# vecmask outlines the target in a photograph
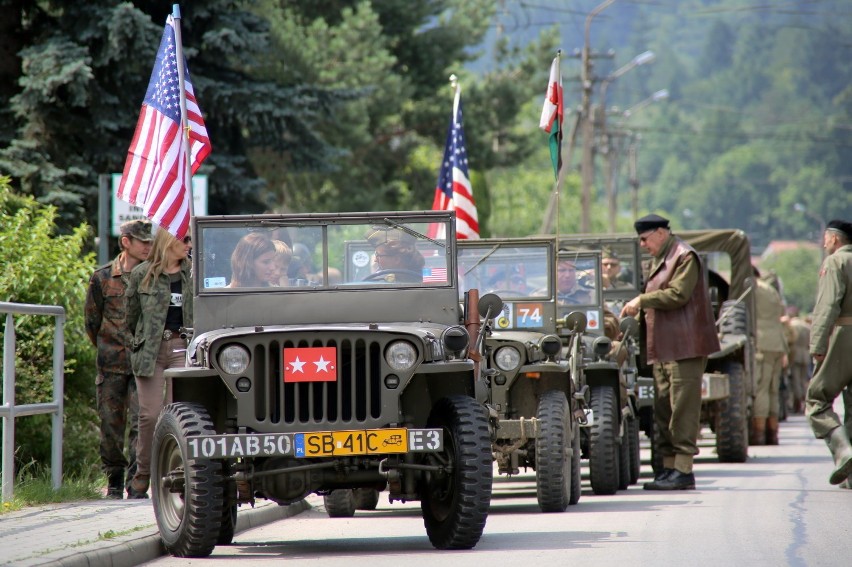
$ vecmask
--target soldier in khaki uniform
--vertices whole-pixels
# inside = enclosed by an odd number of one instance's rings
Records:
[[[126,306],[125,293],[131,270],[147,258],[151,248],[151,222],[146,220],[131,220],[120,225],[119,245],[121,250],[117,257],[94,272],[90,280],[85,301],[85,325],[87,334],[97,351],[96,403],[100,422],[100,443],[99,450],[102,467],[108,479],[107,497],[122,500],[127,471],[127,488],[136,466],[135,446],[138,430],[138,403],[135,380],[130,364],[129,349],[131,338],[125,322]],[[129,424],[128,457],[124,453],[124,439]]]
[[[819,277],[817,299],[813,314],[810,349],[816,365],[816,370],[807,390],[806,405],[806,414],[816,438],[825,439],[834,458],[835,468],[830,476],[830,483],[836,485],[843,483],[852,473],[852,446],[846,432],[832,406],[837,396],[852,383],[852,223],[841,220],[833,220],[828,223],[824,236],[824,247],[829,255],[825,258]]]
[[[770,283],[760,278],[760,272],[754,267],[756,279],[757,347],[756,360],[757,379],[752,421],[750,445],[778,445],[778,423],[780,411],[780,403],[779,392],[782,368],[787,366],[787,343],[781,318],[784,314],[785,309],[780,295]]]
[[[663,457],[663,468],[652,481],[643,486],[649,490],[677,490],[694,489],[693,458],[698,453],[697,440],[700,427],[701,393],[702,378],[708,355],[720,349],[703,264],[694,249],[671,233],[668,220],[657,215],[649,215],[636,220],[635,225],[641,247],[654,257],[643,293],[628,302],[621,311],[621,316],[640,314],[645,329],[643,354],[653,369],[655,383],[654,420],[661,437],[658,447]]]
[[[810,325],[799,316],[798,307],[789,307],[789,324],[793,332],[793,339],[790,356],[790,378],[793,397],[792,413],[803,413],[805,392],[810,378],[810,370],[811,360],[809,351],[810,337]]]

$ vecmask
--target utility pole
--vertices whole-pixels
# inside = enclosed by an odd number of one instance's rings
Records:
[[[583,146],[581,161],[581,181],[582,185],[581,204],[582,213],[580,231],[587,234],[590,230],[590,215],[592,196],[592,186],[594,178],[594,119],[591,102],[594,82],[592,74],[592,57],[590,43],[590,28],[592,19],[598,14],[614,2],[614,0],[605,0],[591,11],[586,18],[584,34],[584,44],[581,54],[581,77],[583,96],[582,94],[581,111]]]
[[[631,140],[628,149],[629,183],[632,190],[632,216],[634,219],[638,218],[638,199],[640,183],[638,178],[637,167],[637,154],[638,136],[634,135]]]

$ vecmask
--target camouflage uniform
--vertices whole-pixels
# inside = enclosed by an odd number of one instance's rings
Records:
[[[96,379],[97,407],[100,420],[100,455],[103,470],[108,476],[128,471],[128,483],[135,470],[136,458],[135,446],[138,433],[138,404],[135,380],[130,366],[129,348],[131,337],[126,325],[126,301],[124,296],[130,272],[122,272],[120,255],[112,261],[98,268],[90,279],[85,305],[85,325],[88,336],[97,349],[97,364],[98,374]],[[128,421],[130,429],[128,439],[128,458],[124,453],[124,439]]]
[[[164,274],[146,290],[139,287],[149,267],[149,262],[143,262],[132,271],[126,294],[127,300],[127,325],[132,334],[131,349],[131,364],[140,392],[143,388],[142,380],[151,381],[161,377],[163,367],[172,367],[183,363],[183,353],[175,354],[175,349],[186,346],[186,342],[173,335],[168,341],[164,340],[165,325],[171,298],[170,275]],[[147,478],[150,473],[150,452],[155,422],[164,402],[169,404],[170,388],[166,385],[167,390],[163,400],[159,400],[159,406],[146,408],[147,398],[141,400],[140,425],[137,458],[137,476]],[[182,262],[180,273],[183,299],[182,307],[183,327],[191,327],[193,311],[191,275],[191,262],[187,259]]]

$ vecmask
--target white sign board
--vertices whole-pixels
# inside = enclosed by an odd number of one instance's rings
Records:
[[[119,226],[127,220],[142,219],[146,218],[141,207],[131,205],[124,201],[120,200],[116,197],[121,178],[121,174],[112,174],[112,188],[111,192],[112,198],[112,211],[111,234],[115,237],[119,237]],[[206,175],[197,175],[192,177],[194,215],[198,216],[207,215],[208,191],[208,179]]]

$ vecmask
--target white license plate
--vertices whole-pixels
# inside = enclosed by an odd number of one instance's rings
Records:
[[[233,434],[229,435],[219,435],[188,437],[187,442],[190,458],[214,458],[261,457],[294,455],[295,451],[294,434]]]

